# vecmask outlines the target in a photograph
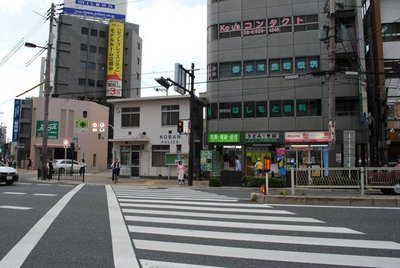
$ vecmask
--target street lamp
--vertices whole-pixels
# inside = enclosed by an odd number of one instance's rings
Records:
[[[43,127],[42,148],[42,152],[41,175],[41,179],[45,181],[47,173],[48,151],[48,128],[49,106],[49,98],[51,90],[50,81],[50,62],[52,45],[51,42],[45,47],[39,46],[32,43],[26,42],[24,46],[31,48],[37,48],[47,49],[46,69],[45,74],[46,78],[45,78],[44,101],[44,106]]]
[[[191,64],[191,70],[185,70],[180,64],[178,68],[190,77],[190,83],[191,85],[189,90],[180,84],[174,81],[169,78],[160,77],[155,79],[159,84],[168,90],[168,88],[172,85],[179,87],[183,92],[180,94],[184,95],[186,91],[190,96],[190,122],[189,145],[189,151],[188,174],[188,186],[192,186],[193,184],[194,163],[195,159],[195,150],[194,145],[195,147],[194,136],[194,106],[195,97],[194,80],[195,76],[194,75],[194,63]]]

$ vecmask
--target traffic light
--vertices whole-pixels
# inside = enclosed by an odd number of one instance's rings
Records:
[[[183,120],[179,120],[177,126],[177,131],[178,133],[182,133],[183,131]]]
[[[271,168],[271,159],[267,158],[265,159],[264,160],[264,166],[265,172],[270,172]]]

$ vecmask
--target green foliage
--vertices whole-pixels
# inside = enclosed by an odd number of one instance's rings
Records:
[[[221,183],[220,178],[214,177],[212,178],[210,178],[209,181],[209,186],[212,187],[220,187],[221,185]]]
[[[242,180],[242,186],[245,187],[259,187],[264,184],[265,184],[265,177],[244,177]],[[270,177],[269,179],[268,186],[271,188],[278,188],[285,187],[285,178]]]

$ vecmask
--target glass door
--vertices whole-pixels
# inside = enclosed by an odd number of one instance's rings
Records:
[[[132,151],[131,154],[131,177],[135,177],[138,178],[140,177],[140,168],[139,170],[140,164],[140,152],[138,151]]]

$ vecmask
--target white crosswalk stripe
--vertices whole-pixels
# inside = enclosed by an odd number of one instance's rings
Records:
[[[148,189],[144,187],[113,187],[115,192],[142,267],[246,267],[277,267],[292,267],[293,263],[313,264],[321,267],[335,265],[350,267],[400,267],[400,244],[390,241],[368,240],[362,232],[344,227],[329,226],[324,222],[314,218],[301,217],[291,212],[274,208],[263,204],[250,204],[234,203],[234,198],[188,189]],[[196,201],[190,198],[191,191],[197,197]],[[367,255],[366,251],[374,251],[373,256]],[[219,201],[206,202],[208,199],[214,199]],[[152,194],[161,199],[153,199]]]

